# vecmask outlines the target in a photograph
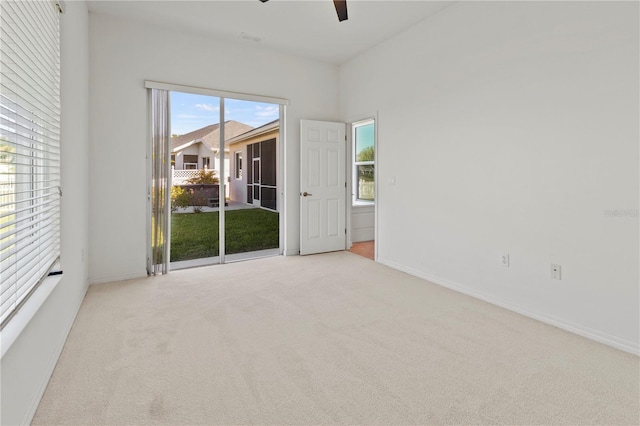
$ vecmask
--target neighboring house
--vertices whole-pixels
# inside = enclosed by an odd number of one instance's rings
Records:
[[[171,138],[171,164],[174,171],[174,183],[183,183],[181,182],[191,176],[187,173],[179,173],[183,170],[195,170],[205,168],[216,170],[216,176],[220,178],[220,124],[214,124],[196,130],[183,135],[177,136]],[[233,120],[225,121],[225,139],[228,140],[253,129],[251,126]],[[229,174],[229,147],[225,149],[226,158],[225,165],[225,177],[228,182]]]
[[[279,200],[277,195],[279,191],[277,183],[277,172],[279,164],[280,132],[279,120],[276,120],[227,140],[226,145],[230,152],[230,157],[232,161],[231,169],[231,177],[229,181],[229,199],[244,202],[272,210],[279,211]]]

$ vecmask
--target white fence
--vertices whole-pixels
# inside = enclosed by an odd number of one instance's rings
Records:
[[[189,169],[177,170],[172,167],[172,186],[183,185],[188,183],[187,181],[192,178],[198,176],[200,169]],[[230,192],[229,183],[228,179],[224,186],[225,190],[225,197],[229,199],[229,190]],[[218,171],[214,169],[217,177]],[[209,172],[211,169],[204,168]]]
[[[198,175],[199,171],[198,169],[180,170],[176,170],[172,168],[172,185],[179,185],[186,184],[188,180]]]
[[[375,185],[373,181],[367,181],[361,178],[358,183],[358,191],[359,199],[364,200],[374,200],[375,194]]]

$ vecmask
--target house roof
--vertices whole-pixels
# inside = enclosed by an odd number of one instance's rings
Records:
[[[261,135],[279,129],[279,119],[276,119],[259,127],[252,129],[234,137],[226,139],[226,143],[231,144],[238,143],[249,138]]]
[[[193,131],[186,134],[171,138],[171,151],[174,152],[178,151],[196,143],[204,143],[210,150],[218,150],[220,145],[220,128],[219,124],[213,124]],[[224,125],[225,137],[227,141],[236,136],[251,131],[254,127],[232,120],[227,120]]]

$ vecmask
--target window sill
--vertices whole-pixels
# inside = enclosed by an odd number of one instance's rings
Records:
[[[11,347],[17,340],[21,334],[39,310],[62,279],[62,275],[55,275],[46,278],[29,298],[26,302],[0,332],[0,340],[1,354],[0,359],[4,357]]]
[[[374,207],[375,205],[375,201],[355,201],[352,203],[352,207]]]

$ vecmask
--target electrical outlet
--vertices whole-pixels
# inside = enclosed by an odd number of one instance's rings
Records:
[[[555,264],[551,264],[551,279],[556,280],[561,280],[561,265]]]
[[[509,267],[510,264],[509,259],[509,255],[508,253],[504,253],[500,255],[500,262],[501,266],[505,267]]]

